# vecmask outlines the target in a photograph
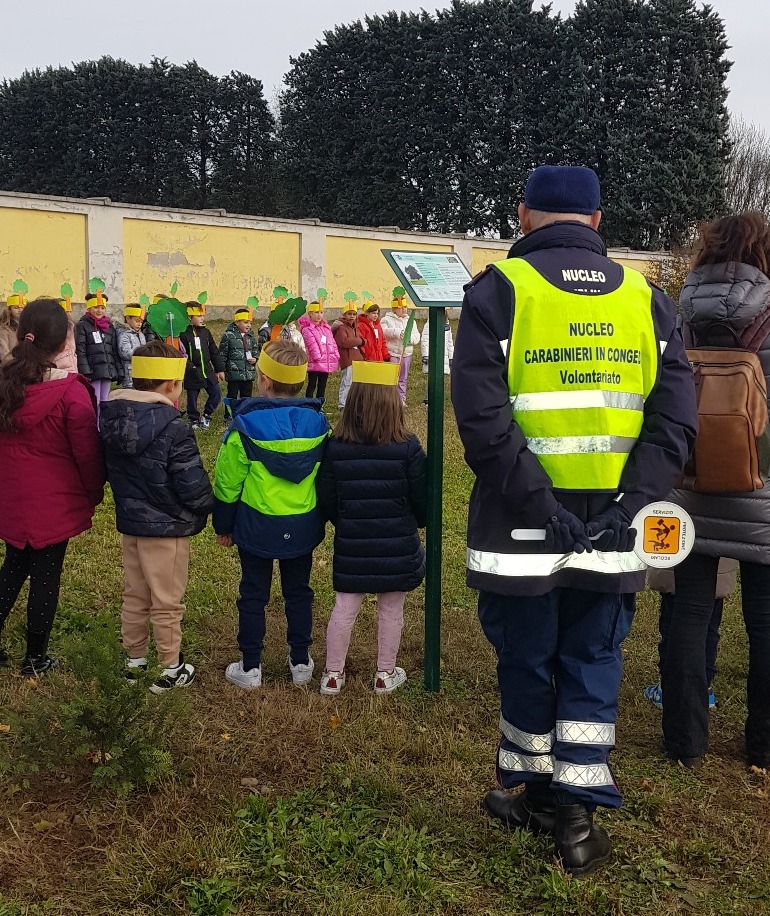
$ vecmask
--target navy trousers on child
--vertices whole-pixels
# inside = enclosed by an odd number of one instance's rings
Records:
[[[222,400],[222,395],[218,380],[206,378],[205,383],[205,390],[207,395],[207,399],[204,408],[204,415],[210,419],[214,412]],[[198,407],[198,398],[201,393],[201,389],[187,389],[187,411],[188,417],[191,422],[198,422],[200,419],[200,413]]]
[[[243,669],[247,671],[260,666],[266,628],[265,609],[270,597],[274,560],[251,554],[239,548],[242,575],[237,605],[239,613],[238,645],[243,656]],[[287,638],[292,665],[308,664],[308,650],[312,642],[312,606],[314,594],[309,584],[312,561],[312,552],[296,558],[278,560],[287,622]]]

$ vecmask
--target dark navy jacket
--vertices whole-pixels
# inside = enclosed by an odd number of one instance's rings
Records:
[[[117,528],[120,533],[142,537],[181,537],[194,535],[202,530],[213,507],[213,492],[191,428],[167,399],[153,393],[122,389],[112,393],[107,401],[102,404],[100,416],[100,433],[104,444],[108,479],[114,494]]]
[[[418,439],[413,436],[403,443],[392,442],[382,446],[347,443],[331,437],[316,481],[319,503],[335,527],[333,570],[333,586],[336,591],[347,593],[376,593],[413,590],[419,586],[425,576],[425,555],[417,529],[426,525],[426,457]]]
[[[467,286],[455,347],[452,377],[452,399],[467,462],[476,476],[469,507],[468,546],[474,550],[505,554],[545,552],[543,542],[513,541],[511,531],[517,528],[543,529],[559,503],[586,522],[610,506],[612,495],[553,490],[551,480],[531,451],[519,426],[513,422],[507,380],[506,355],[513,322],[513,299],[510,284],[497,272],[488,268]],[[676,321],[676,303],[653,286],[652,317],[662,352],[657,382],[645,403],[643,429],[627,461],[620,484],[624,506],[632,517],[648,503],[666,498],[685,462],[696,436],[697,416],[693,378]],[[601,271],[607,280],[597,292],[611,292],[622,283],[622,267],[607,259],[603,238],[587,225],[565,221],[537,229],[516,242],[508,256],[526,258],[553,286],[570,292],[591,295],[585,280],[566,280],[563,271]],[[644,573],[603,574],[566,568],[549,577],[509,577],[468,570],[467,581],[471,587],[503,594],[543,594],[560,585],[616,593],[639,591],[644,587]]]

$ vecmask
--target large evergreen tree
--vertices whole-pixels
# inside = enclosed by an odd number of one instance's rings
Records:
[[[262,93],[262,83],[240,73],[218,79],[193,62],[177,67],[160,58],[140,67],[106,57],[101,60],[31,72],[0,85],[0,187],[10,190],[81,197],[105,196],[118,201],[182,207],[225,207],[237,212],[262,213],[271,199],[272,165],[274,157],[274,123]]]

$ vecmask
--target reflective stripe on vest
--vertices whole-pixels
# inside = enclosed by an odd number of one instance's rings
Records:
[[[514,418],[556,489],[599,491],[617,491],[626,461],[642,429],[644,403],[656,380],[660,350],[652,318],[652,290],[640,272],[624,268],[622,282],[616,290],[599,295],[584,295],[558,290],[524,259],[515,258],[495,263],[494,268],[512,284],[514,300],[514,314],[508,356],[508,385]]]
[[[647,569],[646,565],[632,552],[597,551],[565,554],[542,553],[538,554],[512,554],[478,550],[467,548],[466,567],[471,571],[511,578],[530,577],[547,577],[553,575],[563,569],[579,569],[585,571],[610,575],[639,572]]]

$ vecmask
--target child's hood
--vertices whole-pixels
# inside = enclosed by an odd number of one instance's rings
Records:
[[[81,376],[58,369],[50,370],[50,378],[40,383],[26,386],[24,401],[21,407],[15,412],[13,417],[15,426],[20,430],[27,430],[37,425],[46,418],[65,396],[72,386],[76,384],[86,384]]]
[[[148,447],[180,414],[169,399],[155,392],[137,391],[133,389],[119,389],[112,392],[106,402],[101,405],[99,426],[101,436],[106,446],[129,455],[141,455]]]
[[[247,398],[236,401],[233,406],[236,416],[224,439],[234,432],[239,432],[249,460],[262,462],[273,476],[298,484],[310,475],[321,458],[330,429],[327,418],[321,411],[322,401],[317,399],[297,398]]]

